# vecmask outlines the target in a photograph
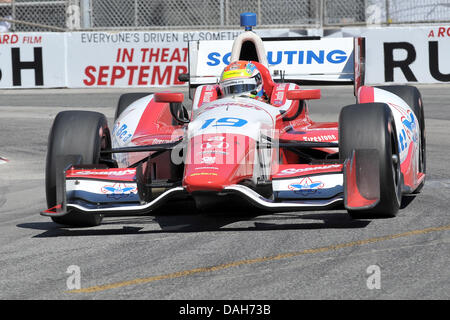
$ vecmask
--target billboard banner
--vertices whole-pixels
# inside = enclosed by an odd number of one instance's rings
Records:
[[[264,45],[270,70],[273,75],[276,70],[284,71],[284,77],[287,81],[292,80],[342,81],[346,82],[353,81],[353,55],[354,43],[353,38],[337,39],[331,39],[311,40],[296,40],[264,41]],[[190,67],[191,83],[197,84],[204,83],[214,83],[221,73],[225,66],[230,63],[231,52],[233,41],[199,41],[197,42],[191,42],[189,48],[191,56],[189,63]]]
[[[0,88],[37,88],[60,87],[66,86],[65,75],[65,33],[0,33]]]
[[[67,35],[67,73],[68,87],[78,88],[83,87],[127,87],[170,86],[184,84],[178,81],[178,74],[187,73],[187,48],[177,33],[162,38],[151,37],[156,33],[130,32],[123,32],[115,34],[101,33],[84,33],[71,33]]]
[[[0,88],[55,88],[59,87],[80,88],[119,88],[183,86],[187,84],[178,81],[178,74],[189,72],[188,43],[199,44],[199,55],[195,67],[196,76],[218,76],[229,60],[232,42],[243,30],[224,31],[164,32],[97,32],[43,33],[39,32],[19,33],[0,33]],[[450,61],[447,57],[450,50],[450,26],[436,25],[432,26],[386,27],[347,27],[334,30],[291,30],[285,29],[256,31],[261,37],[282,37],[322,35],[322,40],[264,41],[271,71],[284,71],[288,81],[290,74],[300,75],[313,74],[345,75],[350,72],[352,59],[351,54],[351,42],[333,38],[366,37],[365,84],[438,83],[450,83]]]
[[[347,37],[360,36],[366,38],[366,84],[398,84],[407,83],[411,84],[420,83],[426,84],[439,83],[450,83],[450,59],[447,58],[450,51],[450,26],[438,26],[389,27],[367,28],[344,28],[337,30],[324,30],[324,37]]]

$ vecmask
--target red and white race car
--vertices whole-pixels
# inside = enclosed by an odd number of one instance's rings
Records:
[[[250,29],[248,22],[245,31],[234,40],[227,61],[251,61],[261,74],[267,101],[233,95],[225,96],[216,82],[221,73],[209,74],[212,69],[205,69],[203,48],[217,45],[211,42],[189,43],[189,75],[184,75],[193,94],[190,110],[183,106],[184,96],[181,92],[133,93],[121,95],[113,126],[109,127],[103,114],[85,111],[63,111],[55,118],[49,137],[46,170],[46,191],[48,210],[41,213],[58,223],[77,226],[99,225],[104,214],[145,214],[169,202],[193,201],[198,208],[227,203],[244,203],[262,210],[277,211],[320,210],[343,207],[355,218],[369,218],[379,216],[395,216],[399,209],[403,195],[418,192],[425,182],[425,148],[424,113],[420,92],[413,86],[364,86],[364,38],[337,39],[343,48],[314,56],[302,48],[326,48],[333,39],[262,39]],[[356,103],[341,108],[338,122],[316,122],[309,119],[307,100],[320,98],[320,90],[303,90],[298,84],[305,80],[336,81],[355,84]],[[305,59],[304,73],[289,68],[289,60],[295,58],[293,53],[285,54],[288,64],[274,66],[269,63],[265,46],[297,48],[296,59]],[[345,66],[339,71],[323,68],[316,72],[308,71],[314,67],[314,60],[329,59],[332,67],[341,59]],[[209,55],[209,66],[213,66],[219,54]],[[274,63],[275,57],[272,50],[270,60]]]

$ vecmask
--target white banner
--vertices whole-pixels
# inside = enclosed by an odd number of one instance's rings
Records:
[[[450,47],[450,26],[412,26],[410,27],[389,27],[367,28],[343,28],[339,30],[326,32],[325,37],[360,36],[366,38],[366,84],[375,84],[430,83],[450,83],[450,61],[449,57]]]
[[[218,76],[228,61],[232,40],[240,34],[241,30],[212,32],[205,31],[187,32],[117,32],[31,33],[0,33],[0,88],[38,88],[61,87],[79,88],[100,87],[138,87],[184,85],[177,80],[178,74],[187,72],[187,41],[200,40],[206,54],[199,57],[198,66],[200,74]],[[366,84],[423,83],[450,83],[450,60],[447,55],[450,50],[450,26],[438,26],[431,26],[359,28],[344,28],[336,30],[322,30],[329,45],[321,48],[316,46],[314,41],[286,41],[278,42],[264,41],[272,71],[285,69],[287,80],[289,73],[325,73],[353,72],[349,68],[350,59],[346,42],[339,39],[327,39],[331,37],[366,37]],[[257,30],[258,34],[263,37],[292,36],[318,34],[318,30]]]
[[[30,88],[62,87],[66,86],[65,77],[65,34],[61,33],[0,33],[0,88]]]
[[[123,32],[114,34],[106,33],[84,33],[70,33],[67,37],[68,41],[67,60],[68,81],[67,86],[75,88],[86,87],[131,87],[168,86],[185,84],[178,81],[178,74],[187,73],[187,48],[179,33],[166,33]]]
[[[311,40],[264,41],[264,45],[267,55],[269,70],[284,70],[286,80],[293,79],[322,80],[335,81],[347,81],[352,79],[353,75],[353,38],[337,39],[329,38],[331,39]],[[229,63],[233,41],[201,41],[191,43],[191,53],[196,53],[196,58],[190,60],[191,65],[190,70],[191,76],[206,78],[198,81],[208,80],[208,77],[219,77],[222,71]]]

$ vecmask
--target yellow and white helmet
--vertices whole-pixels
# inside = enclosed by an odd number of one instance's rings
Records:
[[[221,75],[219,84],[224,96],[228,96],[232,95],[249,97],[254,98],[259,97],[263,95],[263,88],[262,77],[256,66],[252,62],[246,61],[236,61],[229,64],[223,71]]]

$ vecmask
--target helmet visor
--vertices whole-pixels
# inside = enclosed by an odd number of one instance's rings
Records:
[[[239,94],[256,90],[257,88],[256,84],[253,84],[245,83],[243,84],[236,84],[225,86],[222,87],[223,93],[224,95]]]

